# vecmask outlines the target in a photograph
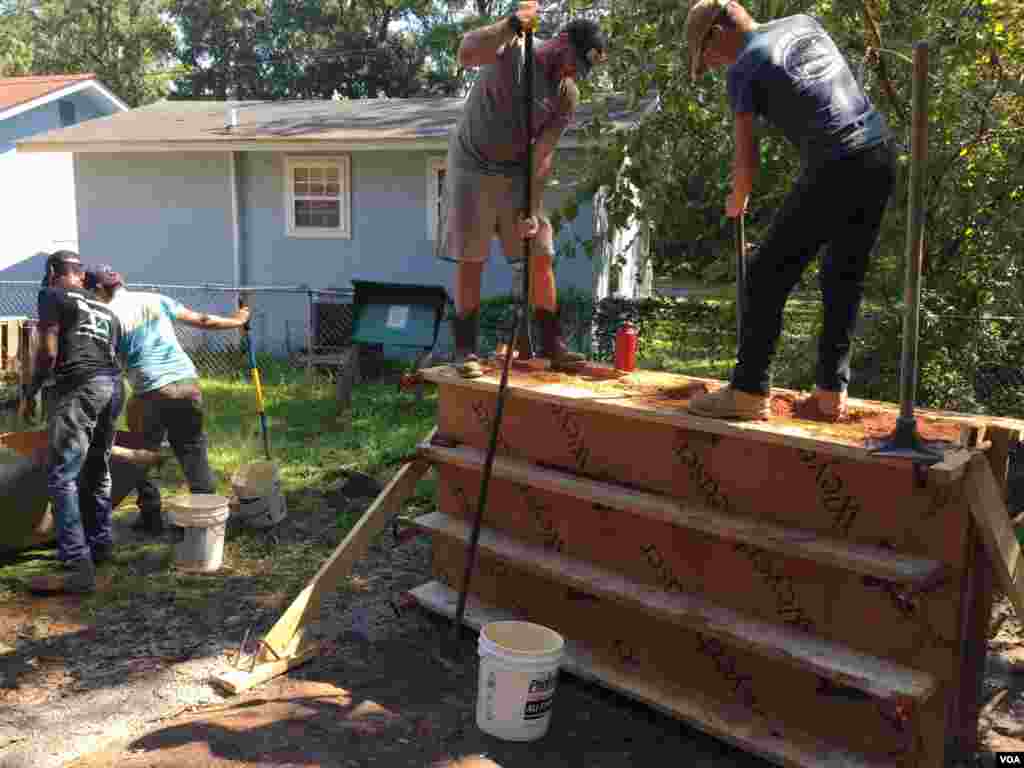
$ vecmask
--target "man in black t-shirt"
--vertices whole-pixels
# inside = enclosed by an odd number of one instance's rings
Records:
[[[29,587],[36,592],[89,592],[95,590],[95,564],[110,558],[112,549],[112,525],[110,456],[115,434],[115,424],[123,404],[123,385],[116,355],[121,329],[115,314],[83,290],[85,270],[77,254],[70,251],[57,251],[47,259],[47,273],[38,297],[40,341],[33,378],[23,394],[24,402],[30,403],[51,373],[55,380],[53,406],[49,414],[47,479],[57,531],[58,554],[65,572],[33,579]]]

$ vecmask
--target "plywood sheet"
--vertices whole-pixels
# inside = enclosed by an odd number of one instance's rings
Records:
[[[825,682],[817,676],[731,647],[689,630],[669,625],[643,614],[522,571],[481,551],[472,591],[477,598],[556,629],[570,639],[578,638],[592,647],[595,657],[616,664],[638,680],[664,681],[699,690],[707,696],[756,715],[778,719],[787,726],[877,759],[894,759],[907,765],[916,765],[924,750],[938,750],[936,755],[927,755],[928,765],[941,765],[942,738],[932,745],[920,729],[925,726],[910,706],[898,708],[851,689]],[[440,537],[434,537],[435,577],[456,589],[464,566],[464,547]]]

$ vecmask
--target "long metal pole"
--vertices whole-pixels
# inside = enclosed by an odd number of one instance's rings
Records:
[[[747,287],[746,280],[747,275],[746,264],[745,214],[741,211],[735,220],[736,234],[736,260],[737,268],[736,303],[737,325],[737,351],[742,341],[743,333],[743,313],[745,306],[745,299]]]
[[[486,504],[507,393],[507,385],[513,350],[520,346],[520,358],[531,357],[529,334],[529,260],[530,240],[524,237],[524,250],[523,293],[517,308],[518,317],[513,325],[512,336],[506,348],[494,415],[483,470],[477,506],[467,550],[466,562],[452,630],[452,648],[456,656],[461,648],[458,642],[461,632],[470,585],[479,547],[479,540]],[[533,151],[532,140],[533,60],[533,31],[528,28],[525,33],[525,96],[527,135],[527,162],[524,209],[527,216],[531,210],[531,191]],[[522,354],[524,345],[528,354]]]
[[[523,210],[524,216],[529,216],[532,209],[532,187],[534,148],[533,139],[534,60],[533,51],[533,29],[529,28],[525,30],[524,53],[524,104],[526,135],[526,165],[524,175]],[[530,262],[531,238],[523,238],[522,286],[522,304],[525,308],[519,319],[518,342],[518,355],[521,360],[533,358],[533,347],[530,330]]]
[[[924,190],[928,137],[928,44],[922,41],[916,44],[914,50],[912,97],[913,109],[908,204],[908,230],[906,247],[905,308],[903,331],[900,389],[901,402],[900,419],[914,419],[914,405],[916,396],[920,298],[920,281],[923,253],[923,236],[925,215]]]

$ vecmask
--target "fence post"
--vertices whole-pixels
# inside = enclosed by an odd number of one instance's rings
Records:
[[[312,289],[307,291],[308,307],[306,327],[307,344],[306,373],[307,381],[311,381],[313,372],[314,336],[315,308],[314,293]]]

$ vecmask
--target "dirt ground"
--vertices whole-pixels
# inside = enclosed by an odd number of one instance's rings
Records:
[[[436,660],[439,649],[447,646],[450,626],[413,607],[404,592],[429,580],[429,544],[418,537],[398,546],[388,530],[355,569],[351,585],[325,601],[319,635],[327,640],[325,652],[311,663],[239,697],[227,698],[208,684],[210,672],[225,668],[247,629],[258,638],[275,622],[290,596],[256,591],[242,579],[200,609],[160,597],[87,616],[78,598],[20,599],[0,605],[0,768],[200,767],[263,768],[399,766],[426,768],[447,758],[484,753],[504,768],[624,768],[641,765],[760,766],[767,764],[631,701],[564,675],[559,685],[549,735],[532,745],[502,742],[482,734],[475,726],[476,672],[475,636],[466,631],[460,643],[462,665],[453,668]],[[983,741],[988,750],[1024,750],[1024,631],[1004,598],[994,616],[984,700],[991,703],[982,720]],[[286,521],[277,533],[285,541],[323,535],[336,543],[335,512],[325,496],[319,518]],[[166,561],[154,559],[147,567],[166,567]]]

